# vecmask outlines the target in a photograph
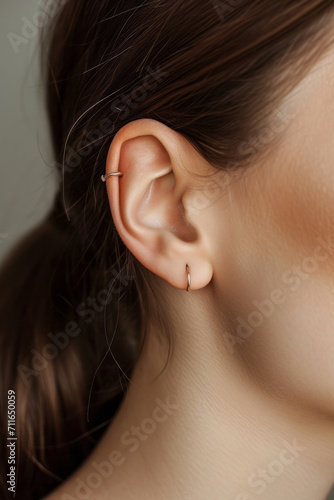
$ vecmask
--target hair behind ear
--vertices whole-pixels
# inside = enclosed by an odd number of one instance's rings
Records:
[[[16,411],[16,468],[19,480],[16,486],[16,498],[31,500],[45,495],[72,472],[92,449],[97,439],[110,421],[123,396],[120,386],[125,387],[127,383],[124,373],[130,374],[137,348],[136,339],[139,328],[128,314],[128,308],[118,298],[127,291],[134,308],[136,304],[130,289],[133,279],[115,270],[108,279],[90,263],[91,255],[86,254],[65,215],[58,196],[52,212],[16,246],[2,264],[0,271],[0,322],[1,326],[0,345],[1,386],[0,411],[2,421],[1,448],[7,451],[7,391],[15,391]],[[7,482],[8,465],[6,452],[0,457],[1,496],[4,500],[12,498]],[[112,351],[116,360],[106,355],[113,334]],[[108,282],[110,295],[109,300],[105,305]],[[124,349],[124,334],[128,340],[127,349]],[[97,274],[99,278],[95,284],[92,278]],[[121,325],[116,328],[117,315]],[[106,389],[105,380],[111,381]],[[102,364],[101,353],[106,358]],[[90,398],[90,388],[94,392]]]

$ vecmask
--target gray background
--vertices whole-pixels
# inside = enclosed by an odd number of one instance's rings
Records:
[[[26,22],[23,18],[33,21],[39,9],[38,0],[1,0],[0,15],[1,42],[0,47],[1,72],[0,76],[1,114],[0,126],[1,154],[0,211],[0,259],[5,255],[19,236],[41,219],[51,203],[55,186],[56,176],[51,169],[52,158],[41,92],[42,84],[39,73],[38,56],[38,34],[32,35],[25,44],[19,44],[16,53],[8,37],[9,32],[21,36],[23,26]],[[327,500],[334,500],[334,490]]]
[[[50,203],[56,180],[56,176],[47,164],[51,165],[51,156],[41,93],[41,81],[39,76],[38,53],[38,34],[34,35],[24,44],[18,45],[16,54],[7,36],[10,32],[21,35],[24,17],[31,21],[38,10],[38,0],[1,0],[0,15],[1,40],[0,49],[1,71],[0,75],[1,107],[0,133],[1,159],[0,208],[0,259],[24,231],[33,225],[42,217]]]

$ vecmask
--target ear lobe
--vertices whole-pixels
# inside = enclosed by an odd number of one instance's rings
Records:
[[[121,239],[135,257],[147,268],[177,288],[186,289],[185,269],[187,263],[191,270],[191,290],[205,286],[212,278],[212,269],[196,228],[189,223],[183,202],[183,197],[187,193],[190,175],[184,167],[187,160],[191,164],[192,159],[184,148],[184,138],[164,125],[152,120],[139,120],[125,126],[115,137],[109,151],[106,168],[106,174],[118,171],[122,172],[123,177],[110,177],[107,182],[108,197],[114,223]]]

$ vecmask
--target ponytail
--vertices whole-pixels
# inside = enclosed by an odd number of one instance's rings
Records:
[[[14,248],[10,255],[2,264],[0,275],[0,315],[1,333],[0,337],[1,395],[1,450],[8,450],[8,455],[2,454],[0,466],[1,476],[1,499],[13,498],[7,480],[10,471],[7,420],[7,394],[14,395],[16,408],[15,437],[15,465],[19,480],[16,486],[16,498],[27,500],[43,496],[71,473],[91,450],[103,430],[112,417],[122,399],[119,384],[111,385],[114,379],[127,384],[124,375],[131,365],[134,343],[122,348],[126,355],[116,357],[122,367],[120,375],[116,365],[108,356],[94,379],[94,374],[108,348],[104,332],[104,319],[107,312],[112,327],[117,313],[122,315],[124,306],[117,300],[125,288],[132,285],[133,277],[114,271],[108,282],[99,286],[90,279],[95,265],[83,276],[82,270],[88,267],[87,259],[82,259],[82,250],[70,224],[65,215],[58,196],[53,209],[47,217]],[[117,343],[125,328],[139,328],[124,320],[122,329],[115,339],[113,346],[117,353]],[[89,390],[94,387],[93,397],[89,400]]]

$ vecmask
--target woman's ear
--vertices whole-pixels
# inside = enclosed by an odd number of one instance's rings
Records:
[[[190,290],[204,288],[212,280],[212,268],[210,254],[210,242],[205,236],[205,217],[194,217],[193,204],[198,195],[199,185],[205,185],[205,179],[198,180],[196,174],[209,173],[212,169],[184,137],[163,124],[151,119],[135,120],[124,126],[115,136],[110,147],[106,163],[106,174],[119,171],[123,176],[112,176],[106,179],[107,189],[112,218],[121,239],[133,255],[149,270],[177,288],[187,289],[187,276],[186,265],[188,265],[191,278]]]

